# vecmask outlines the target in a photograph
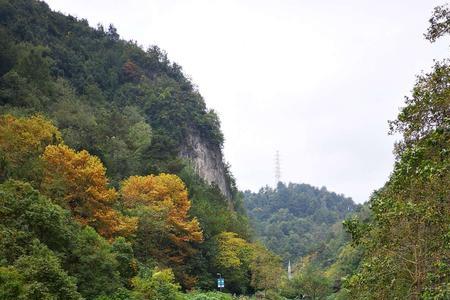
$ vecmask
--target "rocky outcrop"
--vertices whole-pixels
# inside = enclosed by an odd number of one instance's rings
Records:
[[[185,142],[181,148],[180,157],[187,159],[192,163],[194,169],[200,177],[204,179],[208,183],[217,185],[224,196],[229,200],[231,200],[232,196],[231,190],[227,179],[225,166],[221,149],[210,145],[202,139],[199,133],[193,130],[187,131]]]

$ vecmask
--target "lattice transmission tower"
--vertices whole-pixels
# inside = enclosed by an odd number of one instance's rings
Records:
[[[275,159],[275,173],[276,184],[277,186],[281,179],[281,175],[280,158],[279,152],[277,149]]]

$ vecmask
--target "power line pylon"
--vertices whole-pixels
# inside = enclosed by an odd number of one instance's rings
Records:
[[[276,184],[277,186],[281,179],[281,175],[280,158],[279,152],[277,149],[276,153],[275,162],[275,173]]]

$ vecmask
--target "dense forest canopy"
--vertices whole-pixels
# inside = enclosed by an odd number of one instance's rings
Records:
[[[350,198],[328,191],[324,186],[320,189],[306,184],[296,184],[290,183],[286,185],[280,181],[275,189],[268,187],[263,188],[257,193],[245,192],[244,201],[250,220],[256,230],[256,234],[268,248],[283,257],[286,264],[288,260],[293,262],[317,249],[326,240],[333,234],[331,228],[333,224],[341,222],[358,207]]]

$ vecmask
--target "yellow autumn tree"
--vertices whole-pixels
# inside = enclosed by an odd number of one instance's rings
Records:
[[[37,174],[40,169],[40,161],[39,157],[43,152],[47,145],[61,142],[61,135],[57,128],[48,120],[42,116],[38,115],[30,117],[16,117],[8,114],[0,116],[0,178],[11,177],[26,179],[33,181],[39,178]]]
[[[172,230],[171,239],[187,242],[191,241],[196,242],[202,241],[203,236],[197,219],[189,219],[188,213],[191,206],[188,196],[187,190],[183,182],[178,176],[171,174],[161,174],[157,176],[152,175],[146,176],[132,176],[123,182],[121,190],[124,206],[127,208],[135,208],[139,206],[146,206],[158,211],[167,211],[167,221]]]
[[[250,279],[248,275],[251,271],[250,266],[253,254],[253,245],[243,239],[233,232],[223,232],[214,237],[215,245],[214,267],[227,279],[227,288],[231,291],[237,293],[243,293],[246,291],[242,289],[250,285]]]
[[[183,269],[187,258],[195,253],[192,243],[202,242],[203,236],[198,220],[189,218],[189,210],[191,205],[185,185],[178,176],[170,174],[161,174],[157,176],[152,175],[144,176],[133,176],[122,182],[121,189],[121,194],[124,207],[128,209],[130,213],[140,217],[137,233],[136,253],[141,259],[156,258],[164,264],[173,268],[178,280],[187,288],[192,287],[196,279],[189,275],[187,271]]]
[[[256,290],[268,291],[269,290],[276,290],[280,285],[280,280],[284,272],[282,265],[281,257],[277,256],[260,243],[252,244],[253,251],[252,260],[250,265],[251,271],[251,286]]]
[[[108,182],[105,172],[105,168],[99,158],[91,155],[85,150],[77,152],[64,145],[48,145],[42,156],[44,163],[44,175],[42,183],[42,190],[50,197],[58,202],[62,206],[71,210],[74,216],[80,223],[94,227],[104,237],[111,238],[118,235],[127,235],[133,232],[136,226],[136,219],[123,216],[123,215],[113,208],[118,196],[116,190],[108,187]]]

